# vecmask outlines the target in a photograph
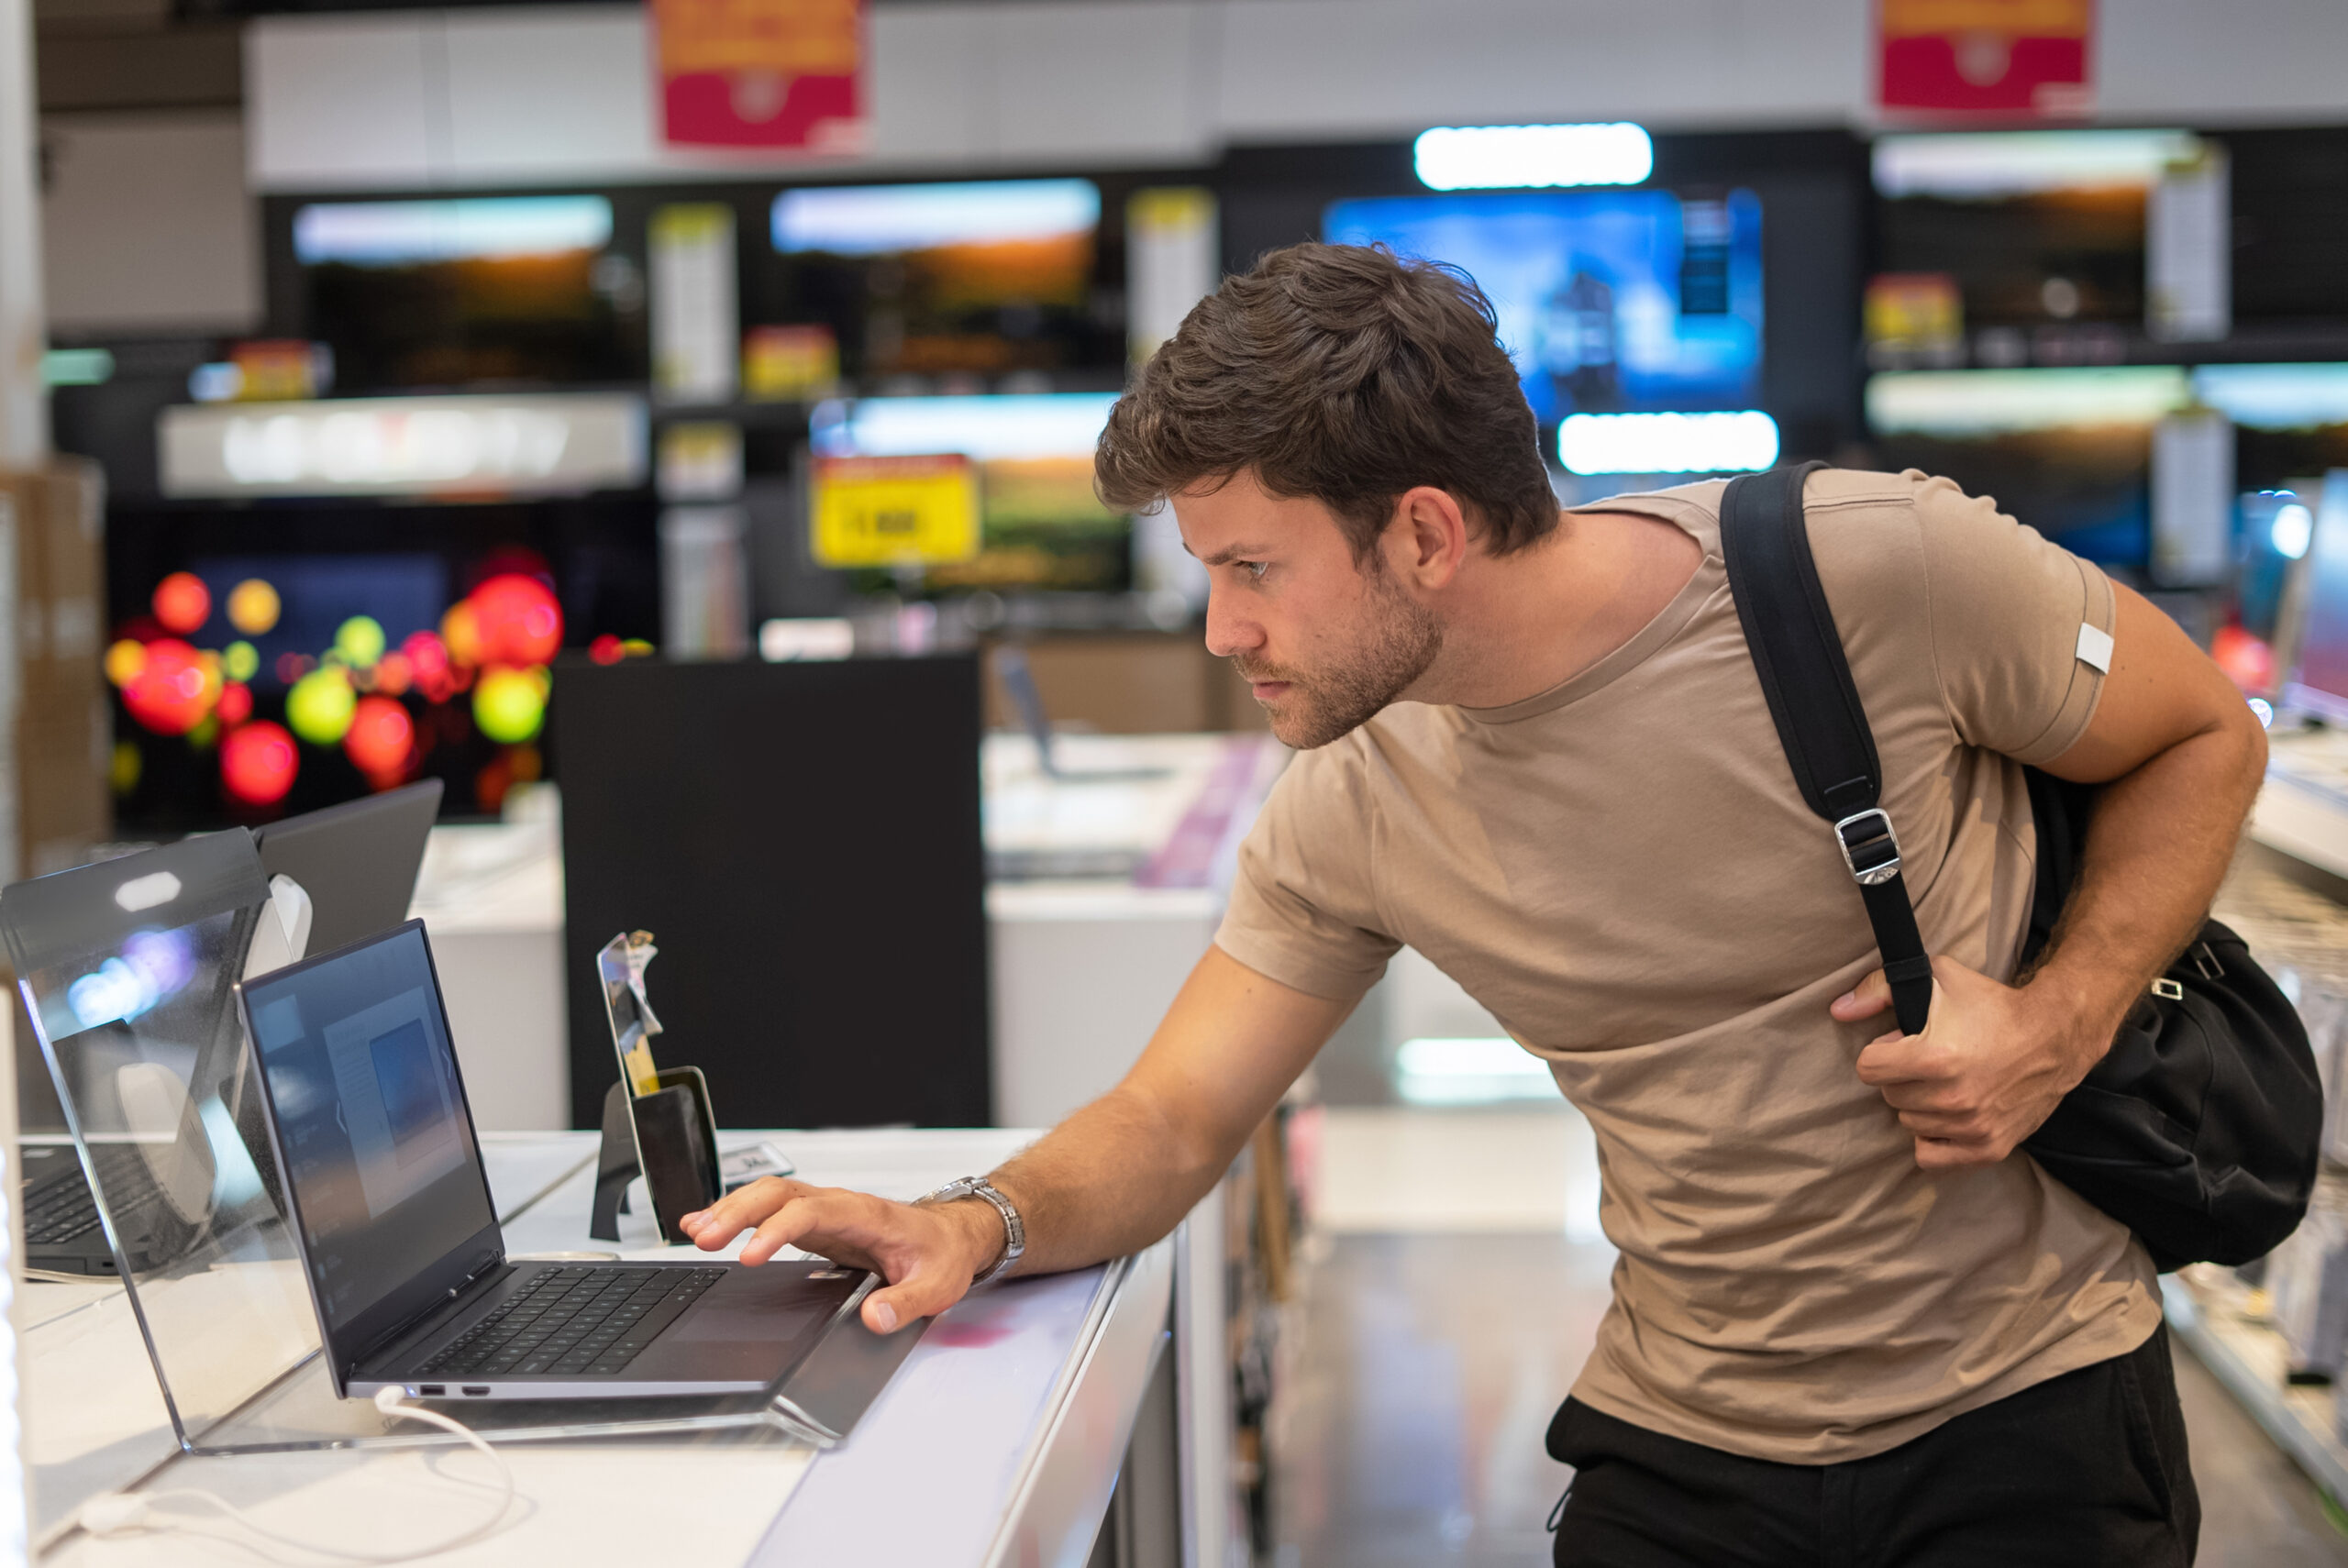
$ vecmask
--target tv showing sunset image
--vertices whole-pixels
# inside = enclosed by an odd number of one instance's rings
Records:
[[[1082,179],[793,189],[777,197],[770,218],[774,248],[783,263],[782,304],[793,322],[827,326],[838,334],[845,372],[866,377],[978,375],[1061,370],[1086,361],[1090,338],[1100,332],[1091,308],[1102,197],[1096,186]]]

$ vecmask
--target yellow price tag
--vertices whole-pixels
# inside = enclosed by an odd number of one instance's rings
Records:
[[[817,564],[832,568],[936,565],[968,559],[979,553],[980,505],[976,469],[967,456],[939,456],[818,458],[814,465],[811,548]]]

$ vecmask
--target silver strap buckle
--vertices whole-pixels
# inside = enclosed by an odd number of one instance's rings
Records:
[[[1855,880],[1863,886],[1876,886],[1888,881],[1901,872],[1899,846],[1889,817],[1879,808],[1867,809],[1834,823],[1834,831],[1840,851]]]

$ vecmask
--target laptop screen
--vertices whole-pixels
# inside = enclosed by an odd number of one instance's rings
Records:
[[[338,1361],[358,1354],[500,1253],[493,1212],[421,921],[409,922],[380,937],[246,983],[245,1012],[260,1055],[279,1149],[328,1343]]]
[[[253,834],[264,869],[271,876],[288,875],[308,893],[313,911],[308,950],[321,954],[390,930],[406,918],[442,792],[441,780],[428,780],[262,826]]]

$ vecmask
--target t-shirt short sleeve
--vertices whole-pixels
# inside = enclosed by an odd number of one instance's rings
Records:
[[[1991,500],[1967,496],[1953,481],[1909,472],[1925,560],[1931,641],[1937,674],[1951,723],[1963,741],[2037,766],[2059,757],[2081,737],[2092,718],[2111,651],[2115,605],[2111,585],[2100,571],[1999,510]]]
[[[1230,900],[1214,944],[1241,964],[1296,990],[1351,1001],[1377,982],[1400,943],[1381,932],[1370,879],[1371,810],[1352,752],[1361,743],[1357,737],[1298,756],[1276,784],[1239,851]]]

